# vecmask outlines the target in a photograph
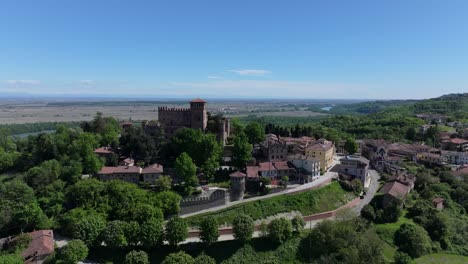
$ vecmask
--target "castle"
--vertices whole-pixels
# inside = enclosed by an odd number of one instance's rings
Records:
[[[203,131],[207,131],[208,120],[208,116],[206,108],[206,101],[199,98],[197,98],[190,101],[190,108],[180,108],[158,107],[158,121],[164,129],[167,138],[171,138],[175,134],[178,129],[185,128],[200,129]],[[230,118],[222,118],[219,123],[217,130],[217,138],[225,145],[228,137],[230,136]]]

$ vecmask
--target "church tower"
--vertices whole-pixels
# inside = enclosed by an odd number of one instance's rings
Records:
[[[206,102],[200,98],[196,98],[190,102],[191,120],[191,128],[194,129],[200,129],[204,132],[207,126],[207,112],[205,106]]]

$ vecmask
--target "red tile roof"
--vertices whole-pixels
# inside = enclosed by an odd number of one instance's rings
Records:
[[[98,148],[94,150],[94,153],[99,154],[109,154],[114,153],[114,150],[110,147],[100,147],[102,148]]]
[[[277,161],[279,162],[274,162],[274,165],[277,170],[289,170],[290,168],[287,161]]]
[[[273,162],[263,162],[258,164],[258,171],[270,171],[275,169],[274,164],[273,166]]]
[[[381,189],[380,192],[384,194],[388,194],[394,197],[398,198],[403,199],[409,191],[409,187],[396,181],[392,182],[389,182],[384,185]]]
[[[205,103],[207,102],[200,98],[196,98],[192,100],[191,103]]]
[[[142,169],[142,174],[146,174],[159,173],[163,173],[163,166],[155,163],[147,167]]]
[[[119,166],[115,168],[114,173],[141,173],[141,168],[137,166]]]
[[[96,174],[111,174],[115,171],[116,167],[104,167]]]
[[[463,139],[459,138],[453,138],[447,141],[451,142],[449,143],[456,144],[464,144],[468,143],[468,140]]]
[[[43,256],[51,255],[54,251],[54,237],[53,230],[39,230],[29,233],[32,239],[30,243],[26,249],[21,253],[21,256],[26,259],[24,263],[29,263],[28,259],[34,256],[38,257]]]
[[[322,139],[319,140],[313,143],[306,148],[307,150],[320,151],[326,151],[330,150],[333,146],[333,143],[329,141],[326,141]]]
[[[243,173],[239,171],[237,171],[235,172],[230,174],[230,177],[240,177],[238,178],[246,177],[246,174]]]
[[[443,198],[437,197],[438,198],[434,198],[433,201],[433,202],[437,204],[442,203],[445,201]]]
[[[259,173],[259,167],[257,166],[248,166],[247,165],[246,170],[247,177],[256,178],[260,177],[259,176],[258,171]]]

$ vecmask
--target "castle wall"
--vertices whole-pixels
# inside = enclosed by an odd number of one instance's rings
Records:
[[[229,200],[229,195],[226,191],[222,190],[218,190],[208,197],[202,197],[186,198],[180,201],[180,205],[181,209],[180,214],[187,214],[196,212],[214,207],[225,205]]]
[[[166,135],[170,137],[175,133],[178,129],[186,127],[191,127],[191,110],[188,108],[178,108],[158,107],[158,121],[164,126]]]

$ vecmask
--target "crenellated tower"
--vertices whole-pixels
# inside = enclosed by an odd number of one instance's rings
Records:
[[[206,108],[205,107],[206,101],[203,100],[199,98],[196,98],[190,102],[191,122],[191,128],[194,129],[201,129],[203,132],[206,129],[208,120]]]

